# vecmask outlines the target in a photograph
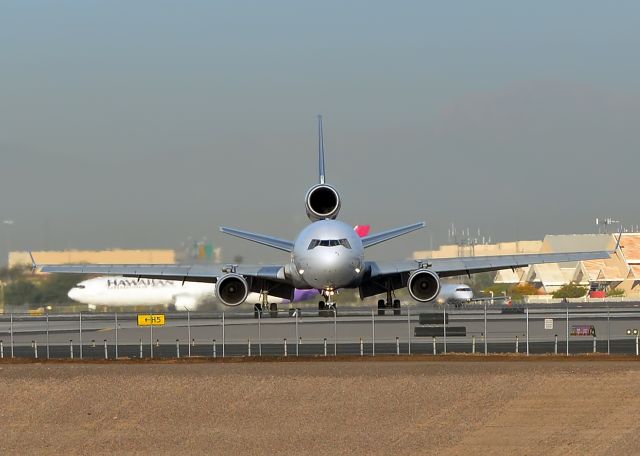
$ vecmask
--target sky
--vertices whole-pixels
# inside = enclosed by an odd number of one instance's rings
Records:
[[[327,182],[339,189],[342,200],[341,219],[353,224],[372,224],[372,232],[424,220],[428,229],[369,249],[369,259],[399,259],[446,242],[450,225],[496,240],[541,239],[546,234],[597,232],[595,218],[612,217],[627,226],[640,224],[636,182],[640,163],[640,42],[638,2],[563,1],[350,2],[168,1],[6,1],[0,2],[0,222],[0,248],[3,264],[8,249],[178,248],[191,239],[211,239],[227,261],[240,254],[246,263],[287,262],[284,253],[223,235],[217,227],[229,226],[293,239],[306,224],[304,194],[317,180],[317,113],[324,116]]]

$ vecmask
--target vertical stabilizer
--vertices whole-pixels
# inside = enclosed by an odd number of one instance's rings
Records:
[[[318,114],[318,127],[319,133],[318,131],[319,136],[318,140],[319,140],[318,146],[319,148],[318,152],[319,156],[319,184],[325,184],[325,173],[324,152],[323,133],[322,116]]]

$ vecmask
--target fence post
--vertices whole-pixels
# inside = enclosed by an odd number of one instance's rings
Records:
[[[410,314],[410,310],[411,309],[407,308],[407,313],[408,333],[408,353],[410,356],[411,352],[411,331]]]
[[[82,359],[83,357],[82,335],[82,312],[80,312],[79,315],[79,358]]]
[[[400,350],[399,337],[396,337],[396,354],[399,355],[400,355]]]
[[[190,312],[191,311],[187,310],[187,320],[188,336],[187,341],[188,339],[188,357],[191,357],[191,345],[189,341],[191,341],[191,335],[190,316]]]
[[[639,337],[640,336],[636,335],[636,345],[635,343],[636,351],[636,356],[640,355],[639,346]]]
[[[3,342],[4,341],[0,340],[0,358],[4,359],[4,351]]]
[[[364,352],[363,341],[361,337],[360,339],[360,356],[363,356]]]
[[[298,340],[298,345],[300,348],[300,350],[303,343],[302,338],[301,336],[300,336]],[[297,349],[297,351],[296,356],[300,355],[299,354]]]
[[[105,360],[108,359],[108,348],[107,341],[105,338],[104,343],[104,352]]]
[[[333,311],[334,317],[334,356],[337,356],[337,309],[334,305]]]
[[[526,355],[529,356],[529,309],[527,306],[526,311]]]
[[[593,353],[596,353],[597,351],[597,339],[595,335],[594,334],[593,341]]]
[[[373,308],[371,312],[372,320],[372,356],[375,356],[375,320],[374,311]]]
[[[437,354],[436,343],[436,339],[435,335],[432,339],[433,345],[433,355],[436,355]]]
[[[74,359],[73,347],[73,343],[71,339],[70,341],[70,359]]]
[[[516,335],[515,346],[515,353],[519,353],[519,339],[518,335]]]
[[[249,337],[248,342],[248,352],[247,352],[249,357],[251,357],[251,341]]]
[[[488,354],[487,327],[487,305],[485,300],[484,307],[484,331],[483,335],[484,343],[484,354],[486,355]]]
[[[555,337],[554,348],[554,354],[557,355],[558,353],[558,337],[556,333]]]
[[[443,354],[445,354],[446,356],[447,350],[447,336],[446,331],[447,327],[446,320],[446,304],[447,303],[443,304]]]
[[[284,338],[284,356],[287,357],[287,340],[288,339]]]
[[[216,358],[217,358],[216,341],[214,338],[212,343],[213,345],[213,357]]]
[[[176,339],[176,358],[180,358],[179,340],[180,339]]]
[[[14,342],[13,323],[13,313],[11,313],[10,316],[10,344],[11,358],[14,358]]]
[[[608,326],[607,333],[607,354],[610,355],[610,308],[608,305],[607,310],[607,328]]]
[[[569,356],[569,310],[568,305],[567,303],[566,314],[566,356]]]
[[[475,354],[476,352],[476,339],[475,335],[472,335],[472,354]]]
[[[118,314],[116,313],[114,313],[115,319],[114,326],[115,324],[115,359],[118,359],[119,354],[118,353]]]
[[[46,316],[46,358],[50,360],[50,355],[49,326],[49,315],[47,311]]]
[[[222,317],[222,356],[224,359],[225,355],[225,344],[226,346],[225,339],[225,313],[223,310]]]
[[[34,353],[34,358],[37,359],[39,359],[38,358],[37,341],[33,341]]]
[[[153,358],[154,354],[153,341],[153,321],[152,321],[149,327],[150,327],[150,358]]]
[[[327,354],[327,340],[328,339],[324,338],[323,354],[326,358]]]
[[[259,356],[262,356],[262,351],[261,332],[261,323],[262,307],[261,307],[258,313],[258,340]]]
[[[139,356],[142,360],[143,354],[143,343],[141,338],[140,341],[139,352]]]

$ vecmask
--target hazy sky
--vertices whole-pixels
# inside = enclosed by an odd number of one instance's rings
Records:
[[[373,258],[405,258],[414,250],[447,242],[447,226],[468,227],[496,240],[541,239],[545,234],[594,232],[594,217],[614,217],[629,225],[639,224],[637,180],[640,162],[640,2],[563,1],[531,2],[496,1],[416,2],[68,1],[17,1],[0,2],[0,220],[14,220],[14,225],[1,224],[1,252],[11,249],[111,248],[176,248],[187,239],[206,236],[223,248],[224,260],[241,253],[248,262],[286,262],[286,254],[220,235],[217,226],[224,225],[292,238],[307,222],[303,205],[304,192],[316,181],[316,113],[324,114],[328,181],[340,190],[343,202],[341,217],[351,223],[371,223],[376,231],[425,219],[428,229],[370,250]]]

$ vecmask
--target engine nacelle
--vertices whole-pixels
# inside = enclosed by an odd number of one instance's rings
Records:
[[[307,215],[311,221],[317,221],[327,219],[335,219],[339,212],[341,204],[340,198],[338,192],[331,186],[324,184],[320,184],[311,188],[307,193],[305,199],[306,209]]]
[[[409,277],[407,286],[410,294],[415,300],[422,302],[427,302],[431,301],[437,297],[440,291],[440,280],[438,274],[428,269],[419,269],[412,272]]]
[[[229,273],[220,278],[217,282],[215,290],[216,297],[226,306],[237,306],[243,303],[247,298],[249,291],[249,287],[245,278],[239,274]]]

